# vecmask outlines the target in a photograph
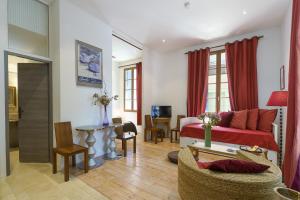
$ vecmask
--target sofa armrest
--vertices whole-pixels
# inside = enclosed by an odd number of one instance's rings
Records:
[[[274,138],[276,143],[278,144],[278,139],[279,129],[277,124],[276,123],[272,123],[272,130]]]
[[[196,123],[201,123],[201,120],[196,117],[188,117],[186,118],[182,118],[180,121],[180,131],[181,131],[183,127],[189,124]]]

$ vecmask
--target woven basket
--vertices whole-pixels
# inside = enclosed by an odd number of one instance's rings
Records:
[[[275,189],[274,187],[274,190],[278,197],[278,200],[299,200],[300,198],[300,193],[294,190],[287,188],[280,187],[276,187]]]

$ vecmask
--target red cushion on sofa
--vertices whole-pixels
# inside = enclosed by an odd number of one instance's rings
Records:
[[[247,123],[246,128],[250,130],[255,130],[257,129],[258,115],[259,110],[257,109],[251,109],[253,110],[248,110],[247,119]]]
[[[210,164],[212,163],[210,162],[205,162],[197,161],[197,164],[200,169],[208,169]]]
[[[230,124],[230,127],[244,130],[245,128],[246,130],[247,118],[247,112],[248,114],[247,110],[243,110],[241,111],[235,111],[233,115],[233,117]]]
[[[233,112],[229,111],[227,112],[223,112],[219,113],[219,114],[221,118],[221,121],[216,125],[223,127],[228,127],[230,126],[230,122],[231,122],[233,116]]]
[[[269,109],[259,109],[259,117],[257,129],[262,131],[271,132],[272,130],[272,124],[274,121],[276,117],[277,113],[277,109],[267,110]]]
[[[228,159],[226,160],[221,160],[215,161],[210,163],[208,169],[216,171],[219,171],[229,173],[259,173],[263,172],[269,168],[270,166],[247,161],[242,160],[238,160]]]

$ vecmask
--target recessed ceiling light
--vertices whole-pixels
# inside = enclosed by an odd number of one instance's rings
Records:
[[[247,15],[247,11],[245,10],[242,11],[243,15]]]
[[[166,40],[164,39],[163,38],[162,43],[166,43]]]
[[[184,7],[188,9],[190,8],[190,1],[185,1],[184,3]]]

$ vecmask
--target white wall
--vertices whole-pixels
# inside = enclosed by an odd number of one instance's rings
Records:
[[[151,113],[151,106],[153,103],[153,77],[154,79],[153,73],[154,63],[154,59],[157,55],[157,52],[153,51],[145,46],[143,47],[142,72],[143,77],[142,84],[142,123],[144,126],[144,116]]]
[[[187,57],[184,53],[190,50],[198,49],[209,46],[214,46],[223,44],[227,42],[231,42],[245,38],[249,38],[256,35],[262,35],[265,37],[261,39],[260,38],[257,53],[258,84],[259,107],[264,108],[272,91],[279,90],[279,70],[282,63],[281,59],[281,30],[279,26],[272,28],[255,32],[227,38],[221,40],[176,51],[167,53],[154,53],[152,52],[148,59],[151,60],[151,71],[146,75],[149,77],[146,81],[146,87],[151,88],[152,94],[151,100],[146,101],[145,110],[150,109],[151,104],[168,105],[172,105],[172,115],[174,116],[172,119],[172,125],[175,126],[177,114],[186,114],[187,84]],[[148,90],[144,100],[149,97]]]
[[[153,90],[154,100],[153,105],[172,105],[172,127],[176,127],[176,117],[178,114],[182,114],[186,115],[187,91],[187,57],[183,51],[176,51],[174,52],[170,52],[163,55],[158,55],[154,60],[155,64],[154,65]]]
[[[7,0],[0,0],[0,177],[2,177],[6,175],[6,147],[5,126],[5,75],[4,66],[4,50],[7,49],[8,45],[7,30]]]
[[[92,97],[94,93],[101,93],[101,89],[81,86],[76,86],[75,72],[75,40],[79,40],[100,48],[103,50],[103,77],[109,94],[111,94],[112,60],[112,30],[109,26],[80,8],[72,4],[70,0],[56,0],[53,5],[53,9],[58,9],[59,15],[58,20],[59,26],[56,32],[58,36],[52,38],[55,40],[59,40],[59,55],[53,55],[53,59],[55,59],[53,76],[58,77],[59,84],[55,84],[54,92],[56,101],[60,105],[55,112],[60,112],[54,116],[59,116],[59,121],[71,121],[74,129],[79,126],[86,125],[102,125],[103,107],[93,105],[93,99]],[[97,141],[95,145],[96,156],[104,155],[104,133],[100,132],[95,134]],[[83,143],[83,137],[79,137],[76,131],[74,130],[73,135],[78,143]],[[109,106],[108,111],[109,119],[111,116],[111,106]],[[54,10],[53,13],[58,12]]]
[[[121,88],[120,86],[121,82],[120,77],[120,69],[117,67],[119,66],[118,62],[112,61],[112,94],[115,95],[119,95],[119,100],[115,101],[112,102],[112,117],[122,117],[123,110],[122,109],[121,105],[121,101],[123,101],[121,97],[122,92],[123,93]]]
[[[21,50],[28,53],[41,56],[48,57],[48,35],[45,36],[37,33],[33,32],[27,30],[13,25],[9,25],[8,27],[9,43],[9,48]]]

